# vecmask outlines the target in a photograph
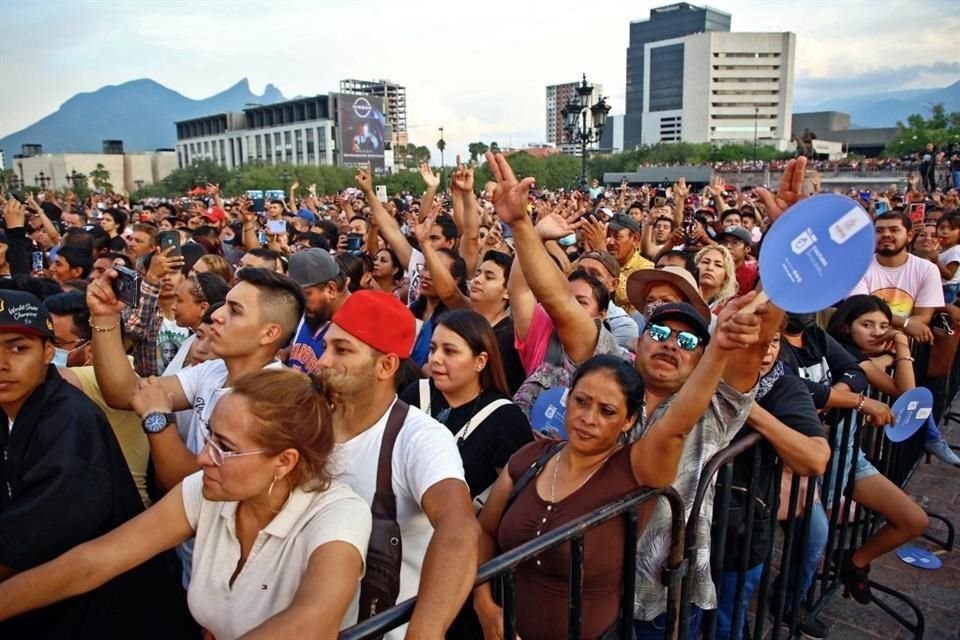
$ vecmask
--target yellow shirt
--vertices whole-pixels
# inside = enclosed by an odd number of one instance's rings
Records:
[[[81,367],[71,367],[70,371],[75,374],[85,395],[103,410],[117,439],[140,496],[145,506],[149,506],[150,502],[147,495],[146,476],[149,459],[149,443],[141,425],[141,420],[134,411],[113,409],[106,403],[95,377],[94,369],[91,365]]]
[[[638,248],[625,265],[621,266],[618,285],[613,297],[616,304],[629,314],[636,310],[629,302],[626,293],[626,284],[627,280],[633,273],[642,269],[649,269],[654,268],[654,264],[643,256]]]

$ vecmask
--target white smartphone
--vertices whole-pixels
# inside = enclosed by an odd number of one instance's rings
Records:
[[[270,234],[278,235],[287,233],[287,224],[285,220],[271,220],[267,222],[267,229]]]

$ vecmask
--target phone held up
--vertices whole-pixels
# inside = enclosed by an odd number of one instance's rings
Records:
[[[169,248],[173,247],[169,254],[172,257],[178,257],[182,254],[180,249],[181,245],[180,232],[175,230],[164,230],[159,233],[159,238],[160,250],[163,251]]]
[[[112,282],[112,287],[117,299],[127,306],[133,308],[139,306],[141,277],[139,273],[126,267],[120,265],[113,267],[119,276]]]

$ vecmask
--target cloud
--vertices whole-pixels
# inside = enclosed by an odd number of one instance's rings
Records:
[[[847,95],[910,88],[910,84],[920,77],[942,77],[946,80],[945,84],[950,84],[960,79],[960,62],[940,62],[929,64],[917,64],[898,67],[880,67],[859,73],[830,76],[815,76],[800,72],[796,74],[796,90],[823,91],[841,91]]]

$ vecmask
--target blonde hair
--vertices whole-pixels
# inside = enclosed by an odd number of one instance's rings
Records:
[[[241,396],[249,403],[249,411],[257,427],[252,436],[253,440],[270,455],[278,455],[286,449],[297,449],[300,459],[289,475],[292,487],[299,487],[305,491],[323,491],[330,485],[331,477],[327,467],[334,445],[334,439],[331,412],[325,399],[318,391],[313,380],[304,373],[291,369],[284,368],[255,371],[241,376],[232,387],[231,393]]]
[[[206,266],[209,272],[219,276],[228,283],[232,281],[233,271],[228,261],[220,255],[212,254],[206,254],[198,258],[197,262],[202,263]]]
[[[705,300],[711,309],[719,305],[723,304],[737,295],[738,287],[735,270],[735,263],[729,251],[725,246],[719,245],[710,245],[699,250],[694,259],[694,263],[698,271],[698,287],[699,285],[699,262],[705,254],[711,251],[716,251],[722,255],[724,265],[725,279],[718,293],[711,299]]]

